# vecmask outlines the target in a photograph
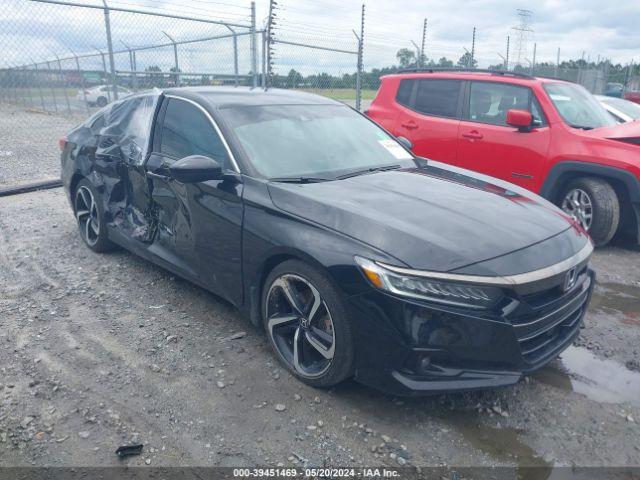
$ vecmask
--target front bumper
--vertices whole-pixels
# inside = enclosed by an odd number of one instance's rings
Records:
[[[504,304],[495,313],[444,307],[394,296],[377,290],[350,297],[350,306],[355,325],[356,351],[356,380],[389,393],[408,395],[461,391],[510,385],[547,364],[569,346],[577,336],[587,308],[595,282],[595,273],[585,265],[579,275],[579,280],[569,292],[562,292],[557,283],[543,285],[541,290],[526,293],[510,292]]]

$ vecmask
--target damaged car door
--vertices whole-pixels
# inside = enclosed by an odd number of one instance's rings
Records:
[[[146,245],[153,238],[153,223],[150,209],[151,205],[145,173],[144,164],[149,149],[150,135],[153,119],[159,96],[150,94],[138,96],[112,105],[104,114],[105,124],[101,131],[99,141],[95,153],[96,170],[100,172],[105,195],[105,206],[108,212],[110,230],[134,250]]]
[[[242,185],[237,175],[223,173],[234,171],[230,154],[212,118],[204,108],[191,100],[166,95],[160,108],[154,131],[153,148],[146,166],[146,175],[149,181],[152,213],[155,224],[155,234],[148,251],[161,261],[194,281],[214,287],[214,291],[234,302],[241,300],[241,265],[240,261],[242,216]],[[194,156],[206,157],[222,168],[219,178],[200,181],[188,181],[176,178],[171,169],[182,159]]]

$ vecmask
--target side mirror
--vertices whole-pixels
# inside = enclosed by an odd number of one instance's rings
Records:
[[[409,150],[412,150],[413,146],[412,142],[406,138],[401,136],[400,137],[396,137],[396,140],[403,146]]]
[[[219,180],[223,177],[221,165],[215,160],[209,157],[200,155],[193,155],[181,159],[172,164],[169,168],[169,172],[172,178],[182,183],[195,183],[210,180]]]
[[[511,109],[507,111],[506,119],[506,123],[511,126],[518,128],[522,132],[526,132],[530,130],[533,122],[533,117],[531,112],[525,110]]]

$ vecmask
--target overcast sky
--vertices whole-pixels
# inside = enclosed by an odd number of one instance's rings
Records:
[[[423,19],[428,18],[425,54],[430,58],[447,57],[455,61],[471,46],[473,26],[477,28],[475,53],[481,67],[501,62],[500,54],[505,56],[507,35],[511,38],[510,58],[512,63],[517,59],[518,33],[512,28],[519,24],[516,8],[529,8],[532,12],[530,26],[521,60],[525,64],[533,59],[533,45],[537,43],[536,61],[555,62],[557,49],[561,48],[561,59],[578,58],[585,52],[585,58],[596,60],[598,56],[611,58],[613,62],[625,64],[633,59],[640,62],[640,0],[607,1],[599,0],[540,0],[536,2],[515,0],[479,0],[464,2],[429,0],[377,0],[366,2],[364,69],[391,65],[397,62],[395,55],[399,48],[415,48],[411,42],[421,43]],[[0,0],[0,46],[3,52],[1,62],[19,64],[31,60],[53,59],[56,52],[63,57],[73,51],[81,53],[105,47],[102,11],[48,5],[22,0]],[[356,45],[353,29],[359,30],[361,0],[278,0],[276,34],[278,39],[355,51]],[[228,32],[226,28],[174,20],[150,21],[149,17],[116,13],[111,16],[115,47],[123,49],[123,44],[140,46],[168,42],[164,30],[178,40]],[[248,24],[251,2],[240,0],[107,0],[113,6],[170,12],[191,16],[223,19],[233,23]],[[353,55],[277,45],[275,60],[278,73],[286,73],[290,67],[306,73],[331,69],[331,73],[352,72],[354,63]],[[213,63],[232,65],[230,42],[198,45],[184,49],[182,63],[185,69],[202,70]],[[160,64],[168,67],[173,60],[171,47],[138,55],[138,66]],[[256,0],[259,28],[268,14],[268,0]],[[239,46],[241,70],[247,70],[248,44],[242,39]],[[118,68],[125,68],[129,55],[118,55]],[[102,3],[98,0],[86,0],[86,3]]]

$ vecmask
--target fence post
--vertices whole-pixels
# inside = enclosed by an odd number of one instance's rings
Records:
[[[256,39],[256,16],[255,1],[251,1],[251,20],[250,37],[251,59],[252,81],[252,87],[257,87],[257,62]]]
[[[131,47],[123,41],[121,39],[120,41],[128,51],[130,64],[130,71],[134,73],[131,74],[132,79],[131,83],[131,87],[135,89],[137,86],[136,60],[135,54],[135,50],[131,49]]]
[[[174,55],[175,82],[176,86],[179,87],[181,83],[180,75],[179,62],[177,44],[173,37],[168,34],[166,31],[161,32],[170,40],[173,45]]]
[[[51,81],[51,69],[50,62],[46,60],[47,68],[47,73],[49,76],[49,82],[52,94],[54,105],[54,109],[56,113],[58,113],[57,100],[57,99],[54,86]]]
[[[110,14],[109,7],[107,3],[107,0],[103,0],[104,10],[105,27],[107,40],[108,53],[109,57],[110,69],[111,83],[113,92],[113,96],[114,100],[118,100],[117,81],[114,58],[113,46],[112,41],[110,19]]]
[[[62,86],[65,99],[67,106],[67,110],[70,115],[71,113],[70,103],[69,101],[68,94],[66,86],[66,79],[65,77],[62,81]],[[61,80],[63,76],[61,62],[59,57],[56,53],[55,56],[57,60],[59,74],[58,78]]]
[[[44,111],[46,111],[44,99],[42,91],[41,82],[38,66],[36,62],[32,62],[35,70],[36,76],[35,74],[37,88],[39,93],[42,109]]]
[[[262,66],[261,85],[263,89],[266,88],[266,78],[267,50],[268,46],[267,41],[266,30],[262,30],[261,34],[262,40],[262,56],[261,54],[262,60]]]
[[[76,67],[78,74],[80,78],[81,90],[82,90],[85,107],[87,111],[87,113],[90,113],[90,111],[88,103],[86,98],[85,83],[84,75],[81,72],[79,59],[77,55],[73,50],[72,53],[75,59]]]
[[[35,101],[33,93],[33,86],[34,88],[33,79],[34,77],[31,70],[30,70],[28,65],[24,65],[25,77],[25,82],[27,83],[29,92],[29,97],[32,110],[36,108],[35,103]]]

